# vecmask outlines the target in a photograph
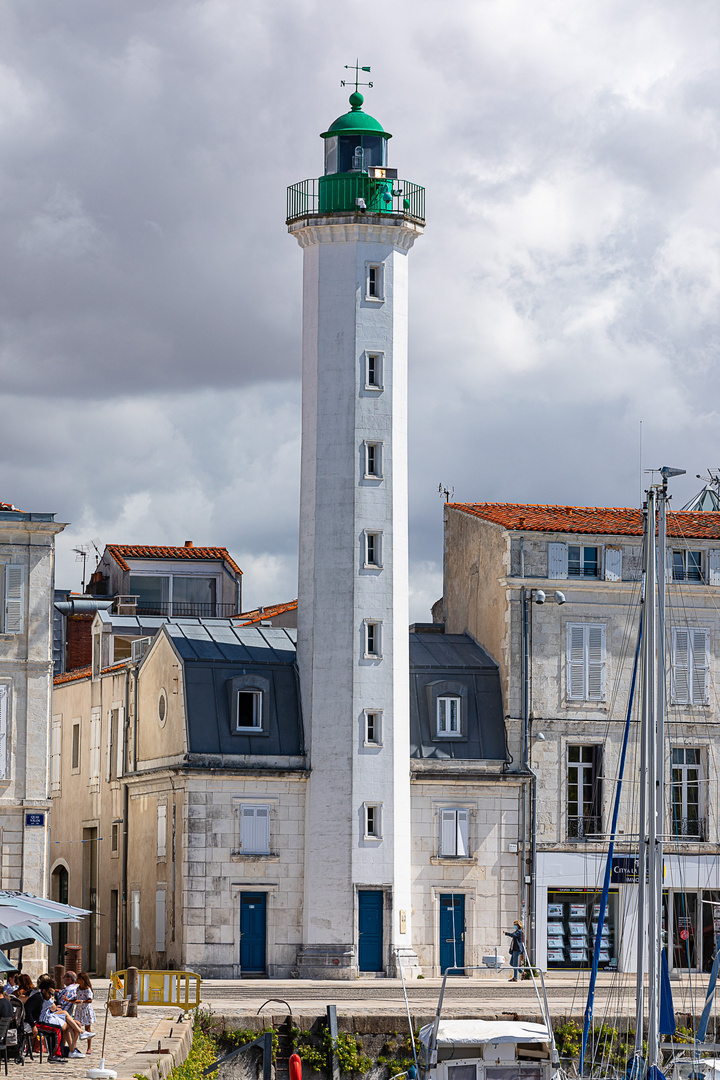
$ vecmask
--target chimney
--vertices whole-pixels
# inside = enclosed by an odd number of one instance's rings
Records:
[[[184,543],[185,548],[192,548],[193,546],[193,541],[191,540],[186,540]]]

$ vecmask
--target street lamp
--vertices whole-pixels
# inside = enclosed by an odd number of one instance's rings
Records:
[[[548,595],[541,589],[523,587],[521,589],[522,619],[523,752],[522,764],[524,775],[530,776],[532,785],[531,810],[531,870],[529,881],[526,874],[527,820],[527,780],[523,784],[522,835],[522,853],[523,895],[530,900],[523,905],[529,911],[530,953],[532,966],[536,964],[535,901],[535,884],[537,857],[537,777],[530,764],[531,686],[531,651],[532,603],[543,606],[548,600]],[[566,595],[556,589],[549,599],[557,605],[566,604]]]

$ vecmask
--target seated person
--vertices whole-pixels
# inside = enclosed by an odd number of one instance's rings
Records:
[[[62,1041],[69,1049],[68,1058],[82,1058],[86,1055],[76,1049],[78,1037],[82,1031],[81,1026],[75,1022],[68,1012],[55,1005],[54,1000],[55,987],[53,981],[45,982],[41,993],[43,1001],[38,1023],[59,1028],[62,1033],[61,1037]]]
[[[56,1002],[61,1008],[69,1011],[75,1000],[78,988],[76,976],[74,972],[68,971],[63,977],[63,985],[56,995]]]

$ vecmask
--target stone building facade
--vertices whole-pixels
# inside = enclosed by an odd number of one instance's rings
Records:
[[[499,662],[511,757],[521,762],[527,716],[528,763],[538,780],[533,846],[531,799],[527,807],[526,895],[530,940],[540,967],[585,967],[594,931],[592,922],[605,863],[605,852],[637,640],[641,589],[642,510],[500,504],[450,504],[445,511],[444,617],[447,633],[469,632]],[[667,715],[665,920],[670,968],[708,969],[713,954],[720,893],[718,802],[718,714],[716,688],[720,665],[720,514],[707,512],[669,514],[665,569],[667,600]],[[629,750],[616,844],[617,860],[602,953],[604,966],[634,970],[635,942],[631,916],[637,893],[626,873],[631,864],[631,837],[638,832],[637,779],[640,753],[632,741]],[[527,670],[524,661],[524,618],[528,638]]]
[[[25,513],[5,503],[0,508],[0,887],[45,895],[48,847],[52,668],[52,612],[55,536],[65,528],[49,513]],[[26,949],[29,970],[42,963],[42,949]]]

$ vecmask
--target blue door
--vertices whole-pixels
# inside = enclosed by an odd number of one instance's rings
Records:
[[[442,973],[449,969],[462,969],[451,974],[464,974],[465,908],[465,896],[461,894],[440,894],[440,964]]]
[[[266,893],[242,893],[241,898],[240,927],[241,934],[240,945],[240,964],[243,975],[251,973],[264,974],[266,967]]]
[[[383,971],[383,892],[375,890],[363,890],[358,892],[358,928],[359,932],[358,947],[358,962],[360,971]]]

